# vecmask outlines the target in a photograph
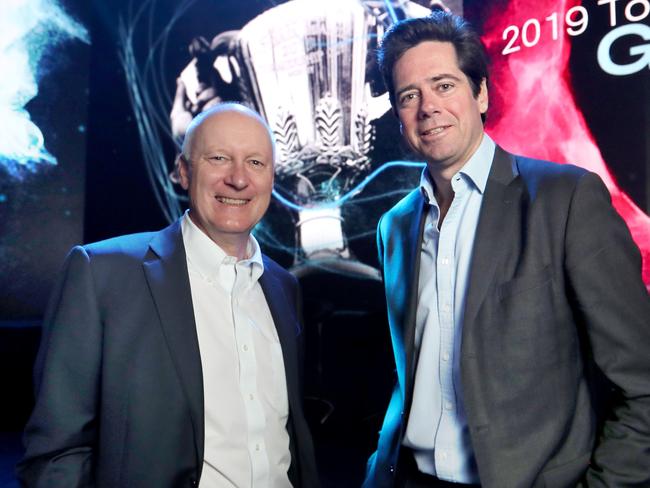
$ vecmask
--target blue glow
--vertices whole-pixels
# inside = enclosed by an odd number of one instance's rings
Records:
[[[34,123],[25,107],[38,93],[38,83],[47,70],[41,61],[43,57],[49,50],[67,39],[79,39],[86,43],[90,42],[87,30],[81,25],[67,15],[56,0],[14,0],[9,2],[3,2],[0,18],[0,72],[2,76],[0,83],[0,164],[14,177],[21,178],[25,171],[34,172],[43,164],[56,164],[56,158],[47,151],[43,134],[39,127]]]
[[[150,26],[151,19],[160,14],[156,10],[157,2],[149,0],[139,2],[129,2],[128,17],[119,21],[118,34],[120,45],[120,61],[125,72],[129,97],[132,104],[140,138],[145,167],[157,201],[166,219],[171,223],[182,214],[181,202],[187,198],[176,192],[173,182],[170,178],[167,160],[163,151],[163,136],[174,142],[179,152],[181,147],[174,139],[169,125],[168,108],[172,103],[172,95],[164,83],[165,71],[164,66],[168,35],[174,25],[195,0],[180,1],[161,32],[149,33],[149,47],[144,57],[135,51],[134,40],[140,22]]]
[[[425,167],[425,163],[418,162],[398,161],[392,161],[384,164],[375,170],[362,181],[348,192],[335,201],[322,203],[306,207],[295,204],[280,194],[277,190],[273,189],[273,196],[284,205],[292,209],[297,211],[339,207],[358,194],[373,180],[381,173],[391,168],[398,167],[414,168],[421,169]]]
[[[395,23],[399,21],[391,0],[384,0],[384,4],[385,4],[390,16],[393,23]]]
[[[179,0],[163,7],[157,0],[130,0],[126,11],[118,23],[118,34],[120,45],[120,60],[126,76],[128,92],[139,134],[144,164],[157,201],[166,219],[171,222],[180,216],[187,197],[177,189],[170,175],[171,161],[164,149],[171,141],[180,150],[179,141],[174,138],[170,121],[170,112],[175,96],[175,86],[169,83],[168,65],[178,49],[175,38],[170,35],[179,21],[190,22],[200,9],[185,17],[189,10],[196,4],[196,0]],[[372,241],[375,234],[376,218],[365,214],[374,210],[376,205],[385,206],[384,199],[397,200],[412,190],[415,181],[413,172],[423,169],[424,163],[405,161],[384,162],[378,159],[374,164],[376,168],[352,189],[327,201],[305,203],[305,197],[292,192],[292,185],[278,185],[273,193],[272,219],[263,219],[253,230],[263,248],[294,256],[295,262],[332,272],[344,273],[348,270],[354,274],[356,268],[364,268],[359,274],[373,278],[370,266],[355,261],[355,249],[350,248],[350,263],[342,267],[338,261],[348,261],[334,252],[331,262],[323,258],[314,259],[303,256],[301,235],[295,233],[295,239],[290,236],[299,217],[296,213],[317,209],[342,208],[350,212],[345,217],[354,225],[347,225],[344,236],[346,244],[362,239]],[[378,20],[389,25],[396,20],[404,5],[399,1],[383,3],[367,1],[368,6],[376,5],[382,11]],[[343,39],[339,41],[341,45],[357,42],[368,42],[368,37],[353,39]],[[215,32],[195,32],[211,39]],[[166,19],[163,26],[152,20],[159,18]],[[393,171],[389,177],[379,175],[389,170]],[[269,9],[277,3],[269,2]]]

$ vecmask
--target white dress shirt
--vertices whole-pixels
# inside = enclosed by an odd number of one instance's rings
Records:
[[[479,479],[464,410],[460,378],[460,352],[463,318],[473,246],[483,196],[495,149],[495,143],[485,133],[481,144],[469,160],[451,179],[454,198],[442,224],[438,230],[440,210],[434,195],[434,189],[426,168],[421,179],[421,188],[429,206],[426,217],[420,261],[415,340],[415,352],[418,356],[412,404],[403,444],[413,449],[419,470],[447,481],[463,483],[477,483]]]
[[[291,487],[287,474],[291,461],[287,429],[288,407],[286,380],[281,346],[267,302],[258,280],[264,271],[260,246],[252,235],[248,244],[248,258],[239,261],[228,255],[193,223],[187,212],[182,221],[183,242],[185,247],[203,373],[205,428],[204,463],[200,483],[200,488],[278,488]]]

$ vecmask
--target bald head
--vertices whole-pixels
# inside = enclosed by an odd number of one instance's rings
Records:
[[[239,104],[229,103],[215,106],[196,117],[189,126],[183,145],[183,151],[178,160],[179,179],[182,187],[188,191],[191,219],[201,230],[228,254],[240,258],[245,256],[250,232],[263,216],[269,205],[274,181],[274,149],[269,127],[257,113]]]
[[[226,119],[234,120],[238,119],[247,118],[257,122],[262,126],[271,145],[273,153],[275,155],[275,146],[272,131],[262,116],[253,110],[239,103],[231,102],[226,102],[213,106],[197,115],[191,122],[188,127],[182,144],[181,151],[182,156],[188,161],[192,161],[192,147],[195,143],[195,137],[199,128],[204,125],[209,121],[219,118],[223,119],[225,123],[228,123]]]

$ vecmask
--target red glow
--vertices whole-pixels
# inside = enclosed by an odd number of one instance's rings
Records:
[[[483,38],[492,61],[490,92],[490,109],[486,131],[502,146],[512,152],[532,157],[560,162],[571,162],[599,174],[609,189],[614,207],[625,220],[643,256],[643,280],[650,290],[650,219],[616,184],[573,97],[568,62],[571,48],[569,36],[560,34],[558,40],[552,40],[551,23],[543,20],[555,11],[561,18],[568,9],[581,4],[581,0],[511,0],[505,9],[500,6],[488,15]],[[508,55],[500,54],[507,42],[502,39],[503,30],[510,25],[522,26],[529,18],[538,18],[541,28],[540,41],[536,45]]]

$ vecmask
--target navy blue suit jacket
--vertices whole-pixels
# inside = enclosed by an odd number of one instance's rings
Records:
[[[41,345],[35,366],[36,404],[25,433],[26,454],[18,468],[19,480],[28,487],[121,487],[164,488],[197,486],[201,474],[204,450],[204,408],[202,370],[180,220],[162,231],[124,236],[74,249],[70,253],[46,314]],[[318,486],[311,438],[303,415],[301,387],[301,352],[298,287],[295,278],[264,255],[264,272],[260,280],[282,345],[290,412],[288,423],[292,461],[289,475],[295,487]]]

